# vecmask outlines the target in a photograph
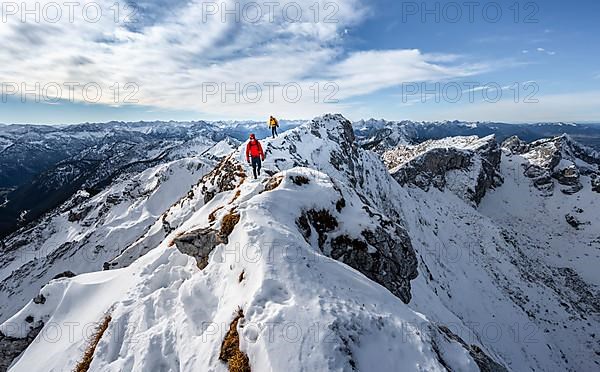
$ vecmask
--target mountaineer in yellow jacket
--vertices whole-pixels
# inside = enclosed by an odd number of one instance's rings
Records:
[[[271,127],[273,139],[274,138],[278,135],[277,130],[277,129],[279,126],[278,121],[275,117],[271,116],[270,115],[269,123],[269,127],[270,129]]]

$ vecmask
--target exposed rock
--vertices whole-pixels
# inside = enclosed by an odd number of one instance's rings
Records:
[[[333,217],[329,211],[324,209],[325,210],[310,210],[305,212],[298,218],[297,223],[307,240],[311,235],[311,227],[314,228],[318,235],[318,240],[319,248],[323,249],[323,246],[327,238],[327,234],[337,228],[338,224],[337,220]]]
[[[501,147],[508,150],[513,154],[520,154],[524,153],[527,149],[527,143],[523,141],[517,136],[512,136],[507,139],[502,143]]]
[[[314,228],[318,235],[318,244],[323,253],[354,268],[373,280],[385,287],[404,302],[409,303],[411,298],[410,289],[410,281],[418,276],[416,257],[409,237],[401,227],[389,221],[385,221],[375,231],[364,230],[360,237],[353,237],[347,234],[335,234],[338,224],[336,219],[328,210],[310,210],[302,214],[297,220],[297,224],[308,242],[310,242],[311,232]],[[372,217],[379,216],[373,213]]]
[[[576,271],[571,268],[564,267],[562,268],[556,268],[557,275],[553,276],[554,282],[559,282],[571,292],[566,296],[564,296],[564,300],[570,304],[574,308],[578,310],[580,314],[600,314],[600,294],[594,286],[585,282]]]
[[[300,175],[296,176],[292,176],[291,179],[294,184],[298,186],[300,186],[305,185],[310,183],[310,181],[307,177]]]
[[[281,183],[283,179],[283,177],[279,176],[275,176],[277,177],[272,177],[268,179],[267,183],[265,185],[264,191],[271,191],[278,187]]]
[[[581,175],[589,175],[592,179],[592,187],[594,187],[594,180],[600,172],[600,154],[593,150],[581,145],[566,135],[554,138],[538,140],[524,146],[520,143],[518,152],[526,161],[523,166],[525,176],[533,180],[533,185],[545,195],[551,195],[554,188],[554,180],[561,185],[560,192],[569,195],[575,194],[582,190]],[[505,143],[504,147],[512,151],[514,143]]]
[[[177,249],[184,254],[191,256],[195,258],[200,269],[204,269],[208,264],[209,255],[216,246],[220,244],[227,244],[228,240],[219,231],[209,228],[202,228],[202,229],[191,231],[181,235],[173,240]]]
[[[347,235],[343,235],[333,238],[330,243],[330,257],[345,263],[358,270],[366,276],[384,286],[405,303],[409,303],[411,298],[410,289],[410,281],[418,276],[417,267],[417,261],[409,237],[397,226],[391,235],[387,229],[379,228],[374,232],[368,229],[362,232],[362,239],[353,238]]]
[[[222,192],[233,190],[247,177],[240,163],[235,160],[234,156],[230,155],[222,160],[211,172],[204,176],[201,182],[203,182],[203,186],[201,191],[204,196],[204,202],[207,203],[214,198],[215,195]]]
[[[223,217],[221,226],[220,235],[222,236],[223,240],[227,240],[227,239],[239,221],[240,220],[240,216],[239,214],[234,212],[235,211],[231,211]]]
[[[339,114],[329,114],[318,120],[311,121],[311,133],[320,135],[319,129],[326,129],[326,134],[329,140],[336,142],[341,146],[330,151],[330,164],[337,170],[345,174],[348,180],[351,185],[364,185],[364,178],[361,169],[359,150],[351,122]]]
[[[71,278],[76,276],[76,274],[71,271],[65,271],[61,273],[60,273],[53,277],[53,279],[66,278]]]
[[[463,348],[469,352],[469,354],[473,359],[479,368],[481,372],[508,372],[507,368],[495,361],[489,356],[478,346],[473,344],[469,345],[460,337],[454,333],[447,327],[443,325],[439,325],[438,329],[447,340],[452,340],[459,343]]]
[[[0,371],[7,371],[13,360],[19,356],[35,339],[43,327],[43,322],[31,328],[25,338],[18,338],[6,336],[0,331]]]
[[[598,176],[596,176],[592,177],[591,182],[592,190],[598,193],[600,193],[600,175]]]
[[[336,209],[338,212],[338,213],[342,211],[342,209],[346,206],[346,202],[344,198],[342,196],[336,203]]]
[[[436,141],[428,141],[416,146],[400,146],[383,154],[383,158],[394,178],[403,186],[409,184],[416,186],[426,191],[432,186],[440,190],[449,189],[465,200],[479,204],[488,189],[501,185],[503,181],[499,171],[501,156],[501,151],[494,137],[490,136],[483,139],[476,137],[461,137]]]
[[[569,187],[565,187],[561,188],[561,192],[567,195],[572,195],[577,193],[583,189],[583,185],[580,183],[578,183],[574,185]]]
[[[93,208],[93,205],[87,205],[86,207],[82,208],[73,209],[69,211],[68,217],[68,221],[73,222],[80,221],[84,219],[90,212]]]
[[[36,304],[44,304],[46,301],[46,299],[43,294],[39,293],[36,297],[33,298],[33,302]]]
[[[580,229],[580,226],[585,225],[590,223],[585,223],[580,221],[577,217],[569,213],[565,215],[565,220],[566,218],[567,223],[573,227],[578,230]]]
[[[427,191],[431,185],[443,191],[446,185],[445,175],[447,171],[467,168],[472,165],[471,158],[467,153],[452,148],[444,149],[440,149],[431,150],[423,154],[414,161],[399,168],[393,174],[394,178],[403,186],[410,183]]]

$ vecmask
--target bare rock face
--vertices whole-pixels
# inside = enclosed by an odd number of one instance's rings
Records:
[[[417,278],[417,262],[409,238],[397,225],[391,234],[387,229],[379,228],[375,231],[369,230],[364,230],[359,238],[353,238],[347,235],[340,235],[330,241],[330,257],[345,263],[358,270],[366,276],[385,287],[404,302],[409,303],[411,298],[410,289],[410,280]]]
[[[318,137],[322,137],[323,132],[326,132],[327,139],[340,145],[332,149],[330,153],[330,164],[337,170],[344,173],[351,185],[364,185],[364,179],[360,160],[359,149],[351,122],[339,114],[327,114],[317,120],[313,120],[310,125],[311,133]]]
[[[318,245],[323,253],[352,267],[386,288],[405,303],[409,303],[411,298],[410,288],[410,281],[416,278],[418,274],[417,267],[418,263],[409,237],[403,228],[391,221],[383,220],[382,216],[372,214],[373,218],[378,218],[382,221],[375,231],[366,229],[357,237],[338,231],[338,221],[328,210],[310,210],[303,213],[297,220],[297,224],[308,242],[310,242],[311,232],[316,230]]]
[[[600,190],[598,178],[600,174],[600,154],[596,151],[579,144],[567,135],[535,141],[527,145],[516,137],[512,137],[505,141],[502,146],[512,154],[522,156],[526,161],[523,165],[523,174],[532,180],[532,184],[545,195],[552,195],[555,188],[555,180],[559,187],[561,192],[568,195],[576,194],[583,189],[582,176],[590,176],[593,191]]]
[[[481,372],[508,372],[507,368],[497,362],[484,352],[481,348],[476,345],[469,345],[459,336],[454,333],[447,327],[443,325],[438,325],[438,332],[447,340],[459,343],[469,354],[473,359],[479,368]],[[437,341],[434,341],[434,349],[443,365],[447,364],[443,360],[438,350]]]
[[[6,336],[0,331],[0,371],[7,371],[13,360],[19,356],[34,340],[42,329],[44,324],[39,324],[30,329],[26,337],[24,338],[18,338]]]
[[[580,221],[577,217],[570,213],[565,215],[565,219],[567,223],[577,230],[579,230],[581,226],[589,224],[589,223],[584,222]]]
[[[393,177],[402,185],[412,185],[427,191],[432,187],[442,190],[449,189],[467,201],[479,204],[488,189],[494,188],[502,184],[503,180],[499,172],[499,168],[501,157],[501,151],[494,137],[490,136],[482,139],[475,137],[459,137],[442,140],[428,141],[416,146],[400,146],[383,154],[384,161],[388,166]]]
[[[523,141],[517,136],[512,136],[507,139],[502,143],[501,147],[510,151],[511,153],[516,154],[520,154],[524,153],[527,149],[527,143]]]
[[[598,193],[600,193],[600,175],[593,175],[591,182],[592,188],[592,190]]]
[[[216,246],[220,244],[227,244],[228,239],[218,231],[210,228],[202,228],[202,229],[191,231],[180,236],[174,239],[175,247],[182,253],[193,257],[197,260],[197,264],[200,269],[204,269],[208,264],[209,255]]]
[[[452,148],[439,148],[430,150],[411,163],[399,168],[393,175],[396,180],[403,186],[410,183],[427,191],[432,186],[444,191],[446,184],[446,171],[464,169],[472,165],[471,156],[468,154]]]
[[[222,192],[233,190],[245,179],[246,175],[240,163],[236,161],[233,155],[230,155],[222,160],[216,167],[200,181],[204,183],[201,191],[204,196],[204,202],[207,203],[216,195]]]

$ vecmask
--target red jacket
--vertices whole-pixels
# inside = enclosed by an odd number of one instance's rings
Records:
[[[246,158],[249,162],[251,156],[252,157],[261,157],[264,161],[264,153],[262,149],[262,147],[259,141],[255,139],[256,140],[250,140],[246,148]]]

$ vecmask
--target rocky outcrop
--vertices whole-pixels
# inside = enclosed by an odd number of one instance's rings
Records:
[[[592,191],[594,191],[598,193],[600,193],[600,175],[593,175],[591,181]]]
[[[222,244],[227,244],[228,240],[227,237],[222,235],[220,231],[215,230],[211,228],[204,228],[192,231],[183,234],[174,239],[173,243],[179,251],[196,259],[198,268],[203,270],[208,264],[210,254],[217,245]]]
[[[565,219],[567,223],[577,230],[579,230],[582,225],[584,225],[589,224],[581,221],[577,218],[577,217],[570,213],[565,215]]]
[[[25,338],[19,338],[7,336],[0,332],[0,371],[7,371],[14,359],[18,357],[34,340],[42,329],[44,324],[42,323],[32,327],[31,327]]]
[[[334,259],[345,263],[386,288],[405,303],[409,303],[411,298],[410,288],[410,281],[418,277],[417,260],[409,236],[403,228],[379,215],[370,212],[372,217],[379,220],[380,225],[375,229],[364,229],[359,236],[353,236],[346,232],[338,231],[339,223],[332,213],[326,210],[310,210],[305,212],[297,219],[297,224],[306,239],[310,244],[312,231],[316,232],[319,247],[323,253]],[[365,206],[366,211],[370,209]]]
[[[211,172],[204,176],[201,181],[203,184],[201,192],[204,196],[204,203],[208,203],[215,195],[225,191],[229,191],[235,189],[247,177],[242,166],[235,159],[233,155],[230,155],[222,160]]]
[[[389,230],[381,228],[374,230],[363,230],[359,239],[346,235],[340,235],[330,241],[330,257],[345,263],[358,270],[366,276],[385,287],[404,302],[409,303],[411,298],[410,289],[410,281],[418,276],[416,258],[409,238],[404,231],[397,226],[393,227],[390,226]]]
[[[520,154],[524,153],[527,149],[527,143],[523,141],[517,136],[511,136],[503,142],[502,143],[501,148],[506,149],[511,152],[509,153],[516,154]]]
[[[432,187],[442,190],[449,189],[467,201],[479,204],[487,190],[501,185],[503,181],[499,171],[501,156],[501,151],[494,137],[490,136],[483,139],[476,137],[464,137],[435,141],[428,141],[416,146],[400,146],[383,154],[383,158],[388,166],[393,177],[402,185],[412,185],[427,191]]]
[[[469,345],[460,337],[451,331],[447,326],[439,325],[438,328],[440,334],[448,341],[453,341],[458,343],[466,350],[482,372],[508,372],[507,368],[493,359],[488,355],[478,346],[473,344]],[[437,344],[439,342],[434,338],[433,346],[441,363],[447,367],[442,357]]]
[[[448,171],[454,170],[465,169],[472,165],[471,156],[464,152],[450,148],[441,148],[428,151],[410,163],[400,167],[393,173],[394,178],[403,186],[410,183],[427,191],[431,185],[443,191],[446,185],[446,178],[445,176]]]
[[[545,195],[552,195],[555,188],[555,183],[559,185],[562,193],[569,195],[575,194],[583,189],[582,176],[590,176],[592,190],[599,190],[597,178],[600,173],[600,154],[596,151],[579,144],[567,135],[535,141],[527,145],[517,137],[512,137],[505,141],[502,146],[511,155],[518,155],[524,159],[523,168],[523,174],[532,180],[532,184]]]
[[[320,118],[313,120],[310,125],[310,132],[317,137],[321,138],[325,132],[327,139],[340,145],[331,148],[329,163],[338,171],[344,174],[351,185],[364,185],[364,176],[362,172],[362,166],[360,163],[359,149],[351,122],[339,114],[328,114]]]

